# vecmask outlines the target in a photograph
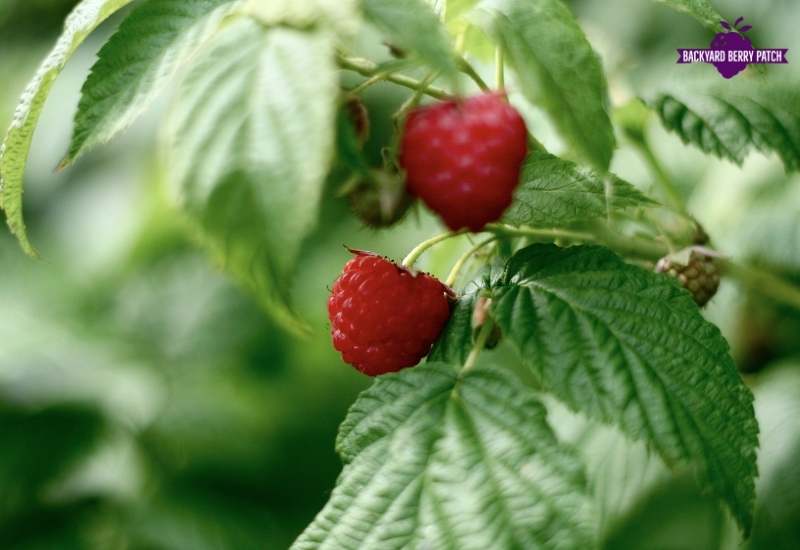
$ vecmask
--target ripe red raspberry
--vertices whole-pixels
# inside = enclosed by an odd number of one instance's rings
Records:
[[[422,273],[416,275],[407,269],[379,256],[366,252],[354,251],[355,255],[345,266],[341,275],[334,284],[328,305],[334,347],[341,353],[343,360],[367,375],[374,376],[416,365],[429,351],[450,316],[450,289],[433,277]]]
[[[460,101],[447,101],[417,109],[411,112],[406,120],[399,161],[405,171],[409,190],[441,216],[448,227],[455,230],[467,227],[473,231],[481,231],[486,224],[498,220],[511,203],[514,191],[518,184],[521,166],[527,152],[527,131],[522,117],[505,99],[501,93],[486,93]]]

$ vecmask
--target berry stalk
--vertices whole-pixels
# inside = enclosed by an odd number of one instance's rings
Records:
[[[478,243],[460,257],[453,266],[445,282],[446,286],[451,287],[453,286],[462,268],[471,257],[483,247],[497,240],[498,237],[493,236]]]
[[[369,60],[362,58],[347,56],[339,54],[337,57],[337,61],[340,67],[344,69],[353,71],[367,77],[372,77],[381,72],[381,70],[377,64]],[[384,80],[415,90],[420,89],[420,81],[402,74],[392,73],[387,73]],[[422,90],[425,94],[438,99],[449,99],[453,96],[444,90],[433,86],[425,86]]]
[[[478,335],[459,375],[462,376],[474,367],[481,352],[484,348],[494,328],[494,322],[488,319],[482,326]]]
[[[405,257],[401,263],[402,266],[410,269],[421,255],[430,248],[443,241],[467,232],[467,230],[461,230],[457,231],[453,231],[441,234],[426,240],[420,243]]]

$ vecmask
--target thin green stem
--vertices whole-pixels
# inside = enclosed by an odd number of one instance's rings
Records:
[[[504,68],[504,52],[501,46],[497,46],[495,50],[495,78],[496,88],[499,90],[503,90],[505,87],[504,77],[505,73]]]
[[[620,235],[609,230],[604,226],[600,224],[593,227],[593,233],[581,232],[557,228],[545,229],[522,226],[518,227],[502,224],[490,224],[486,226],[486,230],[501,235],[520,236],[538,239],[565,239],[586,244],[601,244],[613,249],[625,255],[648,260],[656,260],[669,252],[668,247],[658,241]]]
[[[651,261],[655,261],[671,252],[670,247],[666,244],[657,240],[626,235],[622,235],[608,229],[608,227],[602,224],[597,224],[593,229],[596,243],[601,244],[616,251],[621,255]]]
[[[453,266],[445,282],[446,286],[452,287],[456,280],[461,270],[472,255],[488,244],[496,240],[496,235],[480,242],[472,247],[459,258]]]
[[[367,59],[341,55],[338,55],[337,61],[341,68],[359,73],[364,76],[371,77],[380,72],[379,66],[375,63]],[[396,73],[391,73],[386,75],[385,80],[415,90],[420,89],[421,81],[405,75]],[[430,86],[426,86],[421,90],[425,94],[438,99],[448,99],[452,97],[448,92],[440,88]]]
[[[728,259],[723,259],[719,261],[724,272],[739,281],[752,291],[761,295],[790,305],[800,310],[800,288],[788,282],[782,278],[772,273],[756,267],[743,265]]]
[[[459,375],[462,376],[474,367],[481,352],[484,347],[494,327],[494,322],[490,319],[486,319],[481,328],[470,352]]]
[[[584,242],[593,242],[595,239],[592,234],[556,228],[546,229],[535,228],[526,226],[515,226],[503,224],[494,223],[486,225],[485,230],[499,235],[522,236],[536,238],[554,239],[561,238],[574,240]]]
[[[657,183],[665,197],[673,208],[681,214],[688,215],[685,203],[677,187],[645,139],[636,143],[637,147],[654,176]]]
[[[455,44],[454,48],[456,53],[460,56],[463,56],[465,49],[466,29],[462,29],[456,36]]]
[[[554,239],[563,238],[583,243],[602,244],[625,256],[652,262],[670,253],[669,246],[661,241],[620,235],[599,224],[593,228],[594,233],[585,233],[560,229],[542,229],[526,227],[518,227],[501,224],[488,224],[486,230],[499,235],[519,236],[543,239]],[[721,269],[729,276],[739,281],[752,291],[761,295],[800,309],[800,288],[777,275],[757,267],[744,265],[728,259],[719,259]]]
[[[392,117],[395,120],[402,120],[409,111],[418,105],[421,98],[424,94],[423,90],[427,88],[429,84],[435,80],[439,73],[439,71],[433,71],[428,73],[420,83],[418,88],[414,92],[397,110]]]
[[[366,89],[375,84],[385,80],[391,72],[387,71],[382,71],[376,73],[372,76],[363,81],[348,91],[351,94],[356,95],[362,92]]]
[[[412,268],[414,264],[421,255],[430,248],[439,243],[450,238],[463,234],[467,230],[461,230],[454,232],[449,232],[441,234],[426,240],[418,244],[402,261],[402,265],[407,268]]]
[[[480,89],[487,92],[490,88],[488,85],[478,73],[472,65],[463,56],[459,56],[458,61],[460,67],[463,72],[467,75],[477,84]]]

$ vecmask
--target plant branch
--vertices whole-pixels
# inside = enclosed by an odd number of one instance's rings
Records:
[[[390,73],[385,75],[385,80],[414,90],[420,90],[425,94],[438,99],[449,99],[453,96],[443,89],[431,86],[421,87],[421,81],[405,75],[397,73]],[[337,61],[340,67],[344,69],[353,71],[367,77],[373,77],[382,71],[377,64],[367,59],[338,54]]]
[[[458,57],[458,63],[462,71],[467,75],[477,84],[480,89],[487,92],[490,88],[488,85],[478,73],[472,65],[462,55]]]
[[[494,327],[494,322],[490,319],[486,319],[482,326],[459,375],[462,376],[474,367],[481,352],[485,345]]]
[[[657,184],[672,207],[682,214],[688,217],[688,213],[683,199],[677,187],[672,180],[646,140],[635,142],[636,147],[640,152],[655,178]]]
[[[495,81],[497,90],[502,90],[505,88],[504,79],[505,72],[504,69],[504,52],[501,46],[497,46],[495,52]]]
[[[525,227],[518,227],[502,224],[489,224],[485,229],[497,235],[520,236],[542,239],[554,239],[563,238],[582,243],[601,244],[625,256],[650,261],[654,261],[670,253],[669,246],[661,241],[620,235],[599,224],[593,228],[594,233],[585,233],[555,228],[551,229],[544,229]],[[777,275],[759,268],[742,264],[729,259],[719,258],[720,266],[725,274],[739,281],[752,291],[761,295],[800,309],[800,288]]]
[[[428,87],[431,82],[435,80],[439,73],[439,71],[432,71],[427,74],[420,83],[418,88],[414,92],[398,109],[392,116],[393,120],[401,121],[409,111],[418,105],[425,89]]]
[[[581,232],[557,228],[535,228],[524,226],[519,227],[502,224],[488,224],[486,230],[500,235],[521,236],[539,239],[565,239],[586,244],[602,244],[622,254],[642,259],[655,260],[669,253],[668,247],[659,241],[620,235],[609,230],[600,224],[592,228],[595,233]]]
[[[441,234],[426,240],[418,244],[402,261],[402,265],[407,268],[412,268],[417,259],[427,250],[438,243],[448,239],[462,234],[466,232],[466,230],[461,230],[454,232],[449,232]]]
[[[452,287],[456,280],[461,270],[472,255],[488,244],[489,244],[497,239],[497,237],[493,236],[478,243],[471,248],[460,257],[453,266],[445,282],[445,286]]]
[[[525,226],[514,226],[505,224],[493,223],[487,225],[485,230],[499,235],[522,236],[536,238],[552,239],[563,238],[584,242],[592,242],[596,239],[592,234],[556,228],[544,229],[536,228]]]

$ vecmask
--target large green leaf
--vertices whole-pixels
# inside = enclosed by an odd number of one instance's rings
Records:
[[[607,86],[600,60],[567,6],[560,0],[487,0],[480,5],[486,16],[481,18],[481,22],[506,51],[507,60],[514,70],[521,90],[528,99],[546,110],[561,133],[582,157],[604,171],[608,168],[615,145],[614,133],[606,107]]]
[[[690,86],[658,95],[651,103],[667,129],[677,133],[684,143],[691,143],[706,152],[742,164],[748,154],[754,149],[767,153],[777,153],[788,172],[800,169],[800,95],[795,84],[782,83],[750,84],[738,84],[734,87],[715,85],[700,87]]]
[[[711,4],[708,0],[654,0],[658,3],[664,4],[677,11],[690,15],[711,31],[716,32],[722,30],[720,22],[724,19]]]
[[[0,148],[0,204],[5,212],[9,227],[14,235],[18,238],[23,249],[29,254],[36,254],[28,239],[23,216],[22,202],[24,169],[27,159],[34,131],[45,102],[55,80],[76,49],[93,30],[112,14],[128,4],[131,0],[83,0],[66,19],[64,31],[27,86],[15,111],[10,127]]]
[[[289,326],[296,326],[287,306],[292,272],[303,241],[316,223],[321,194],[334,143],[335,113],[338,81],[334,59],[333,36],[320,26],[305,31],[287,27],[266,27],[246,18],[227,25],[198,56],[195,65],[181,86],[171,118],[172,150],[169,159],[170,180],[177,186],[188,213],[200,223],[201,237],[230,273],[256,294],[261,303]]]
[[[627,264],[608,250],[598,247],[559,248],[553,245],[534,245],[519,252],[510,260],[502,283],[494,288],[494,315],[506,338],[513,342],[544,385],[572,408],[606,422],[617,424],[624,432],[653,446],[668,465],[674,468],[694,467],[701,480],[726,502],[745,533],[752,524],[758,426],[754,417],[751,393],[743,383],[730,356],[727,344],[716,327],[704,320],[689,294],[668,278]]]
[[[355,402],[341,428],[336,447],[346,464],[327,505],[292,548],[321,550],[427,548],[459,550],[562,548],[589,548],[592,543],[582,467],[572,454],[559,444],[546,421],[546,411],[526,387],[505,371],[478,368],[460,376],[451,365],[431,363],[381,378]]]
[[[362,5],[366,19],[374,24],[385,33],[392,44],[404,50],[418,54],[430,67],[439,71],[446,77],[455,80],[457,72],[454,54],[444,27],[429,4],[423,0],[362,0]]]
[[[102,48],[87,80],[83,86],[68,154],[61,164],[67,165],[95,145],[107,142],[133,122],[171,81],[177,71],[186,65],[198,48],[218,27],[221,20],[235,4],[232,0],[147,0],[133,11],[122,23],[117,31]]]
[[[572,224],[606,216],[610,213],[632,207],[645,206],[655,204],[629,183],[611,174],[604,177],[596,171],[556,157],[539,148],[530,153],[523,166],[520,185],[516,192],[514,201],[502,220],[509,224],[552,227]]]

